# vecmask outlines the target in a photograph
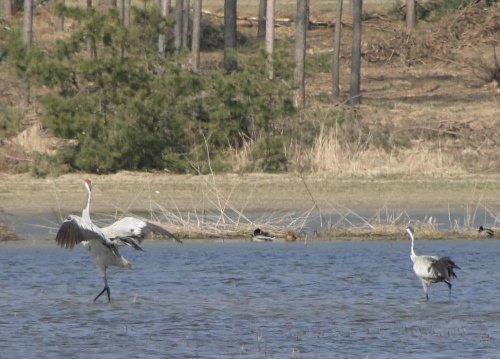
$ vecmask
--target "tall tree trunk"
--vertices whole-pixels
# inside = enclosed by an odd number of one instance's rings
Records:
[[[23,42],[29,50],[31,48],[33,33],[33,0],[24,0],[24,12],[23,35]],[[23,110],[25,111],[28,109],[30,102],[30,85],[29,80],[26,74],[22,78],[21,89],[22,93],[21,104]]]
[[[406,3],[406,17],[407,27],[410,31],[414,29],[416,24],[416,23],[415,0],[407,0]]]
[[[182,40],[182,47],[183,49],[187,49],[188,45],[188,41],[189,21],[190,1],[191,0],[184,0],[183,19]]]
[[[86,41],[87,43],[87,56],[90,60],[91,59],[96,57],[96,50],[95,39],[93,38],[93,34],[88,33]],[[90,12],[92,8],[92,0],[88,0],[86,1],[87,5],[86,8],[88,12]]]
[[[123,2],[123,17],[122,22],[123,20],[123,26],[128,29],[130,26],[130,18],[131,4],[131,0],[122,0]],[[125,44],[121,44],[121,61],[123,62],[125,58],[126,54]]]
[[[349,104],[351,105],[360,104],[360,84],[361,76],[360,78],[361,62],[361,45],[362,23],[362,0],[353,0],[353,35],[352,44],[351,67],[350,94]]]
[[[168,40],[168,34],[167,28],[166,28],[161,31],[158,38],[158,54],[163,55],[166,49],[167,44]],[[169,5],[167,1],[168,0],[160,0],[160,16],[164,19],[168,18],[169,12]]]
[[[125,0],[118,0],[117,4],[119,12],[119,18],[121,23],[123,24],[124,15],[125,9]]]
[[[65,30],[64,29],[64,16],[63,14],[59,14],[57,20],[56,26],[56,30],[61,31]],[[65,5],[65,0],[57,0],[57,2],[63,6]]]
[[[124,25],[126,3],[127,0],[118,0],[118,6],[120,23],[123,25]],[[125,57],[125,49],[123,44],[120,44],[120,59],[123,63],[123,61]]]
[[[3,0],[3,18],[8,21],[10,21],[10,19],[12,16],[13,11],[12,0]]]
[[[119,8],[119,12],[120,18],[122,24],[125,28],[129,28],[130,26],[130,16],[131,0],[119,0],[118,4]],[[120,58],[122,62],[124,61],[126,53],[125,46],[126,45],[122,43],[120,46]]]
[[[270,81],[274,78],[273,63],[274,41],[274,18],[275,0],[268,0],[267,6],[266,17],[266,46],[267,60],[266,62],[267,76]]]
[[[182,44],[182,40],[183,18],[183,0],[176,0],[175,16],[176,20],[175,26],[174,29],[174,46],[176,50],[180,49]]]
[[[197,74],[199,70],[200,54],[200,45],[201,23],[202,0],[194,0],[193,7],[193,19],[192,42],[192,50],[191,67],[191,71]]]
[[[130,18],[131,6],[131,0],[124,0],[124,16],[123,23],[126,28],[129,28],[130,26],[130,22],[131,16]]]
[[[3,16],[5,20],[10,21],[10,19],[12,15],[12,0],[4,0],[4,11]]]
[[[295,91],[294,94],[294,106],[297,107],[303,106],[305,102],[305,64],[306,36],[308,23],[307,10],[307,0],[297,0],[296,27],[295,59],[294,82]]]
[[[31,47],[33,34],[33,0],[24,0],[24,12],[23,35],[23,41],[27,46],[29,48]]]
[[[267,2],[269,0],[260,0],[259,4],[258,23],[258,32],[257,36],[260,40],[265,38],[266,30],[266,22]]]
[[[237,44],[237,0],[225,0],[224,9],[224,67],[227,71],[231,71],[237,68],[237,61],[235,57],[233,52],[236,48]]]
[[[335,97],[339,96],[339,76],[340,54],[341,34],[342,22],[341,24],[342,14],[343,0],[337,0],[337,10],[335,24],[334,48],[332,56],[332,84],[333,96]]]

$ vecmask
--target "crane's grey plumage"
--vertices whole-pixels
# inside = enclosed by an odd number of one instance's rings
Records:
[[[113,244],[99,228],[92,223],[79,216],[71,215],[61,224],[61,226],[56,236],[56,243],[63,248],[70,250],[74,248],[78,244],[84,242],[88,242],[91,240],[97,240],[106,247],[110,249]]]
[[[411,241],[411,248],[410,257],[413,263],[413,270],[421,282],[426,296],[426,300],[429,300],[428,293],[428,286],[432,283],[444,282],[447,284],[449,291],[449,297],[451,297],[451,291],[452,285],[450,281],[452,277],[456,279],[456,275],[452,269],[461,269],[448,257],[444,257],[440,258],[436,256],[427,256],[429,255],[419,256],[415,254],[414,247],[414,231],[412,227],[408,227],[406,230],[406,235]]]
[[[182,242],[177,236],[165,229],[152,223],[143,221],[139,219],[131,217],[125,217],[113,223],[112,225],[102,228],[102,232],[111,240],[115,241],[117,245],[129,245],[138,250],[142,250],[139,245],[145,237],[150,234],[154,234],[171,237],[181,244]]]
[[[94,302],[106,291],[110,302],[110,289],[107,282],[106,269],[111,266],[116,266],[120,268],[133,269],[132,265],[118,252],[118,246],[125,245],[129,245],[138,250],[142,250],[137,241],[140,243],[145,236],[150,233],[155,233],[163,235],[167,235],[182,243],[177,237],[168,231],[156,225],[131,217],[127,217],[120,220],[107,227],[101,229],[93,223],[90,217],[90,208],[92,189],[92,184],[88,178],[84,183],[88,194],[86,205],[82,212],[82,217],[70,215],[61,225],[56,236],[56,243],[63,248],[70,250],[80,243],[86,246],[93,256],[97,267],[104,280],[104,289],[95,297]]]

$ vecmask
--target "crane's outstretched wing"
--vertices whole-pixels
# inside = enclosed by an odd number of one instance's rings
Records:
[[[126,217],[117,221],[111,225],[101,229],[104,234],[110,239],[117,239],[130,238],[136,239],[140,243],[144,237],[152,233],[159,235],[167,236],[176,240],[177,242],[182,243],[180,239],[172,233],[162,227],[149,222],[146,222],[136,218],[130,217]],[[132,245],[125,241],[124,241],[128,245]]]
[[[108,248],[113,249],[113,244],[107,239],[105,234],[96,226],[92,223],[85,220],[81,217],[73,215],[70,215],[62,224],[56,235],[56,243],[61,247],[70,250],[74,248],[74,246],[84,241],[97,240]]]

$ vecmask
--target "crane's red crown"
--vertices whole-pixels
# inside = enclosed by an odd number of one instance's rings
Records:
[[[85,179],[85,182],[89,185],[93,184],[92,183],[90,179]]]

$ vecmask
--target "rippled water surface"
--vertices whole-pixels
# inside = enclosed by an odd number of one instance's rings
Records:
[[[145,253],[122,248],[122,254],[135,265],[133,272],[114,268],[107,271],[113,301],[91,301],[104,286],[90,256],[83,247],[69,253],[54,246],[0,246],[0,358],[88,358],[351,358],[490,358],[500,356],[500,275],[497,266],[500,241],[417,241],[417,252],[451,256],[462,269],[457,272],[459,278],[454,283],[452,300],[448,301],[447,287],[441,283],[430,286],[430,302],[423,302],[424,293],[411,268],[408,242],[389,242],[336,241],[312,243],[306,249],[302,243],[188,243],[181,245],[170,243],[144,243]]]

